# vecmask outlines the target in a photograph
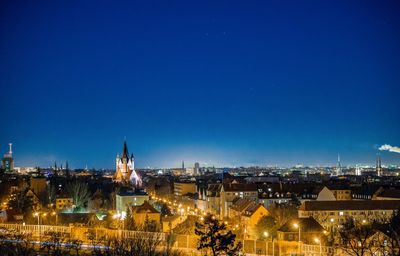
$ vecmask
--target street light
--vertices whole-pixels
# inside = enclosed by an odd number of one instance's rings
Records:
[[[266,230],[265,232],[264,230],[263,235],[265,238],[266,239],[268,238],[269,234]],[[264,253],[268,254],[268,241],[266,240],[266,249],[265,247],[266,252]],[[255,241],[255,245],[256,247],[256,243]]]
[[[298,229],[298,249],[300,255],[301,252],[301,229],[299,224],[297,223],[295,223],[293,224],[294,228]]]
[[[40,216],[39,212],[36,212],[33,214],[36,218],[37,216],[38,225],[37,223],[38,227],[39,237],[39,242],[41,239],[41,234],[40,230],[41,232],[40,227],[40,222],[39,218]]]
[[[322,256],[322,244],[320,239],[319,238],[315,238],[314,240],[318,245],[319,243],[319,248],[320,254],[319,252],[320,256]]]
[[[57,212],[54,211],[50,214],[53,216],[55,216],[56,220],[55,224],[57,227],[58,223],[58,217]]]

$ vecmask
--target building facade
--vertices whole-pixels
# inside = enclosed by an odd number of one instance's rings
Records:
[[[14,170],[14,161],[12,151],[12,143],[9,143],[9,152],[5,154],[4,155],[2,159],[2,167],[5,172],[10,172]]]
[[[400,208],[400,200],[339,200],[337,201],[307,201],[303,202],[299,209],[298,214],[300,218],[312,217],[315,219],[325,228],[335,229],[344,223],[350,218],[351,218],[360,223],[366,223],[375,220],[387,219],[391,217],[394,211]]]
[[[123,216],[125,216],[127,211],[127,208],[133,206],[138,206],[142,205],[147,201],[149,200],[149,196],[147,193],[140,191],[134,191],[130,192],[121,192],[116,195],[116,211]]]
[[[133,154],[129,155],[128,147],[126,142],[124,142],[123,152],[121,156],[117,155],[116,160],[116,168],[115,179],[118,183],[119,182],[131,183],[139,187],[142,185],[141,179],[140,178],[136,172],[134,168],[134,159]]]
[[[59,197],[57,198],[56,199],[56,209],[59,211],[68,208],[72,208],[73,206],[73,198],[69,197]]]
[[[197,192],[196,183],[194,182],[174,182],[174,195],[178,197],[180,197],[184,195],[189,193],[193,193],[193,194]]]

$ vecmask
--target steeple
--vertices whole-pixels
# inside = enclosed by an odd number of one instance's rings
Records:
[[[117,155],[116,162],[116,167],[115,180],[119,182],[132,183],[137,186],[141,186],[141,180],[134,168],[134,158],[132,153],[130,156],[128,149],[126,140],[125,139],[122,154],[121,156]]]
[[[122,158],[126,158],[127,160],[129,158],[129,154],[127,145],[126,141],[124,141],[124,145],[123,150]]]

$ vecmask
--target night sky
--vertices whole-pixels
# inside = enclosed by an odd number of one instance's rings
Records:
[[[8,142],[13,142],[16,166],[47,166],[68,160],[73,168],[83,167],[112,168],[126,138],[130,151],[135,155],[137,167],[178,167],[183,159],[190,166],[196,161],[209,166],[288,165],[298,164],[335,165],[338,152],[344,164],[374,163],[379,146],[383,144],[400,146],[400,1],[180,1],[24,1],[5,0],[0,2],[0,116],[0,153],[6,153]],[[383,164],[400,164],[400,153],[381,152]]]

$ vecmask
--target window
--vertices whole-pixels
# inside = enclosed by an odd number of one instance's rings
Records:
[[[339,215],[342,216],[345,214],[341,211],[340,213],[339,211]]]

